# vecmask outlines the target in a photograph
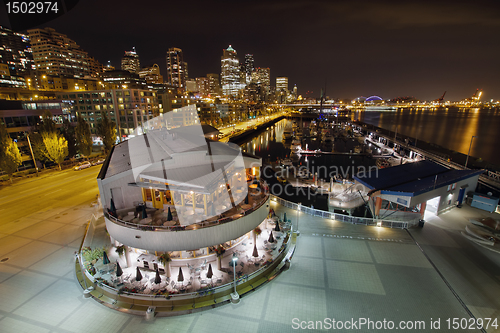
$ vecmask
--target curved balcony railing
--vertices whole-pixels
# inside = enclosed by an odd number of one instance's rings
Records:
[[[106,211],[103,212],[105,217],[110,221],[121,226],[124,226],[133,229],[145,231],[179,231],[198,230],[200,229],[219,225],[234,221],[247,215],[258,209],[268,201],[269,195],[267,183],[261,180],[260,183],[260,188],[258,188],[256,192],[260,192],[260,197],[254,199],[255,205],[247,209],[242,208],[242,202],[237,206],[238,210],[237,214],[242,215],[234,219],[232,216],[223,217],[215,220],[206,220],[182,226],[180,225],[167,226],[161,225],[147,225],[124,221],[118,218],[113,216]]]

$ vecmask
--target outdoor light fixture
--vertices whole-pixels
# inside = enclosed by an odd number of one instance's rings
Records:
[[[232,260],[233,266],[234,287],[234,291],[235,292],[231,293],[231,299],[232,303],[238,303],[239,301],[239,294],[237,293],[236,286],[236,264],[238,260],[237,254],[233,252]]]

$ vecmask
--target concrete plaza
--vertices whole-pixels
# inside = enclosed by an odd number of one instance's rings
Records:
[[[53,175],[49,185],[38,179],[1,189],[0,213],[3,217],[0,223],[0,259],[9,258],[0,265],[0,332],[273,332],[292,332],[303,321],[322,321],[326,318],[348,321],[364,318],[375,321],[394,321],[397,328],[400,321],[411,322],[423,321],[426,327],[412,330],[420,332],[432,331],[429,322],[440,319],[441,331],[472,332],[480,330],[447,329],[447,318],[469,318],[468,313],[418,247],[408,232],[404,230],[352,225],[301,214],[299,218],[300,235],[290,269],[243,298],[238,305],[229,304],[196,313],[174,317],[159,317],[147,322],[143,316],[136,316],[112,310],[91,299],[84,299],[74,271],[74,254],[79,248],[97,191],[94,181],[97,171],[93,169],[77,173],[69,172]],[[409,231],[472,313],[477,317],[498,317],[500,286],[498,279],[500,273],[499,255],[471,243],[460,235],[467,217],[480,217],[485,213],[467,206],[430,219],[422,229],[413,229]],[[274,207],[278,214],[286,213],[296,226],[296,212],[282,207]],[[389,331],[385,329],[369,329],[365,325],[359,332]],[[27,209],[25,197],[33,200]],[[488,332],[500,331],[489,328]]]

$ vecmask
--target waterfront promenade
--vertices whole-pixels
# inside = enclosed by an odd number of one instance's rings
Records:
[[[74,271],[74,253],[79,247],[97,190],[93,184],[98,169],[89,169],[81,172],[68,171],[46,178],[54,183],[51,189],[45,182],[33,179],[2,189],[0,209],[4,217],[0,223],[0,259],[10,258],[0,265],[0,332],[163,332],[167,330],[177,332],[291,332],[294,318],[301,320],[322,320],[327,317],[342,321],[361,317],[373,320],[424,321],[427,327],[418,332],[430,331],[429,322],[441,317],[441,326],[447,318],[469,318],[467,313],[405,230],[352,225],[301,214],[299,218],[300,235],[290,269],[255,291],[243,297],[239,305],[228,304],[202,312],[175,317],[159,317],[147,322],[144,316],[135,316],[111,310],[91,299],[84,299]],[[431,219],[423,229],[410,229],[411,233],[446,277],[471,311],[477,316],[498,316],[499,303],[493,296],[500,293],[498,256],[461,238],[459,231],[468,216],[481,216],[483,212],[467,206],[444,214],[436,220]],[[296,225],[295,211],[275,206],[278,214],[287,213],[287,217]],[[28,197],[34,199],[27,208],[24,200]],[[68,184],[84,184],[75,187]]]

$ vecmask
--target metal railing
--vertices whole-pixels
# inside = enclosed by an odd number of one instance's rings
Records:
[[[359,217],[340,214],[316,209],[297,204],[298,203],[291,202],[276,196],[271,195],[271,199],[276,202],[285,207],[300,211],[310,215],[323,218],[330,219],[353,224],[357,224],[371,226],[379,226],[393,228],[399,228],[404,229],[409,227],[418,225],[419,219],[414,218],[408,221],[398,221],[378,219]]]
[[[87,286],[85,278],[86,278],[93,284],[114,295],[127,295],[132,296],[130,299],[134,305],[134,299],[139,300],[151,300],[159,298],[165,298],[165,295],[159,294],[148,294],[122,290],[119,288],[104,283],[90,274],[84,266],[84,259],[81,251],[83,247],[90,246],[92,242],[96,226],[95,224],[97,219],[96,215],[92,214],[78,257],[79,261],[79,266],[83,276],[83,282],[86,288]],[[186,292],[173,294],[168,294],[168,300],[171,301],[186,299],[194,299],[205,296],[232,290],[235,281],[230,281],[226,283],[216,286],[202,288],[193,292]],[[288,253],[291,242],[291,237],[289,237],[287,242],[283,243],[275,259],[271,262],[266,262],[262,264],[260,268],[251,273],[241,276],[236,279],[236,285],[242,284],[259,276],[271,266],[283,259]]]
[[[194,223],[186,226],[176,225],[172,226],[156,225],[147,225],[139,224],[131,222],[124,221],[113,216],[108,213],[110,212],[104,212],[104,216],[114,223],[134,229],[148,231],[180,231],[197,230],[197,229],[210,227],[234,221],[247,215],[258,209],[266,203],[269,198],[269,193],[262,188],[267,188],[267,184],[263,181],[261,184],[261,192],[263,196],[260,201],[257,202],[256,205],[247,209],[244,209],[240,206],[235,206],[240,208],[242,216],[235,218],[231,216],[221,218],[211,221],[207,221],[207,220]],[[189,226],[189,229],[185,228]]]

